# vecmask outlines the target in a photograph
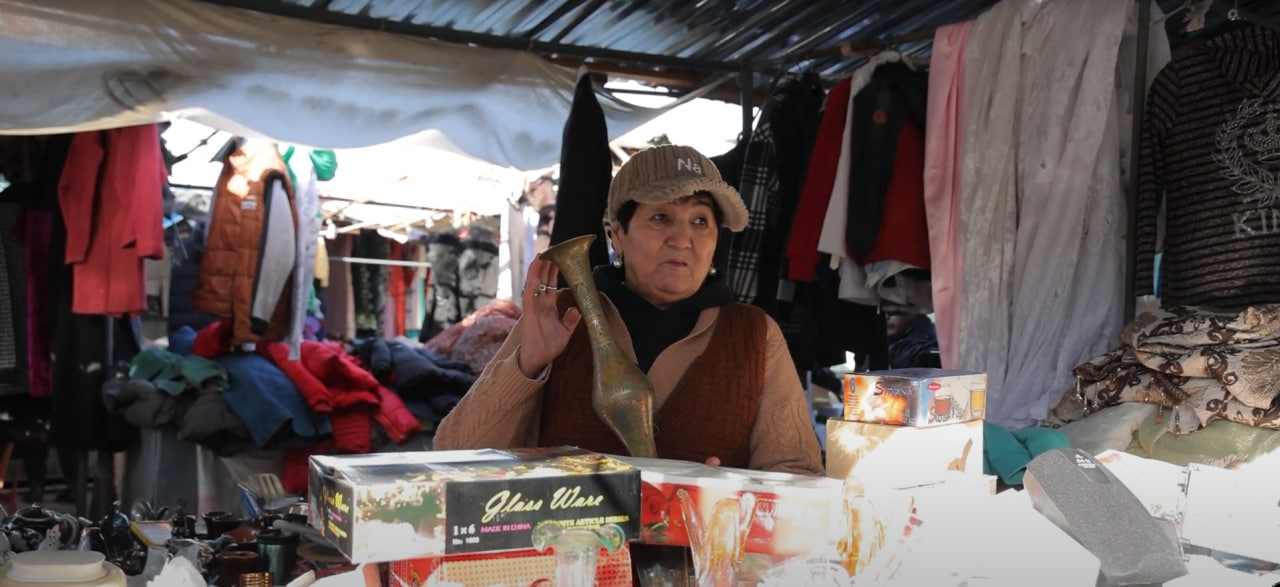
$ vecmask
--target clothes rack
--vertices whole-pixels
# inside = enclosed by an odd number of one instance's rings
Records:
[[[395,260],[357,257],[331,257],[330,260],[356,264],[387,265],[391,266],[412,267],[431,267],[431,263],[419,261]]]

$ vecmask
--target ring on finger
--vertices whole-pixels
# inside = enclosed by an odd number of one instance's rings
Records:
[[[558,291],[562,288],[557,287],[549,286],[545,284],[539,284],[537,288],[538,293],[539,292],[554,291]]]

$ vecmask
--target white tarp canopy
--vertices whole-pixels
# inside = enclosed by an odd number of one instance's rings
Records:
[[[0,0],[0,134],[45,134],[99,129],[183,118],[239,134],[326,148],[358,148],[400,140],[466,155],[490,163],[527,170],[543,168],[558,161],[563,125],[569,113],[577,74],[525,52],[486,49],[302,21],[189,0]],[[696,97],[697,92],[663,108],[645,108],[599,93],[611,137],[619,137],[678,104]]]

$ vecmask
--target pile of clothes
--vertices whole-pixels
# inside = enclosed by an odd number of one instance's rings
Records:
[[[461,399],[475,381],[475,376],[471,366],[464,362],[446,357],[426,347],[416,346],[406,342],[371,339],[357,346],[353,354],[381,384],[393,390],[416,417],[431,424],[438,424]]]
[[[104,402],[109,412],[121,415],[128,424],[141,428],[166,428],[176,431],[180,437],[197,443],[222,456],[230,456],[253,447],[255,443],[251,432],[226,399],[229,382],[228,371],[220,364],[202,357],[179,355],[163,349],[145,349],[134,358],[127,368],[108,380],[103,387]]]
[[[497,353],[521,315],[521,309],[512,300],[502,299],[493,302],[468,315],[459,322],[449,327],[426,342],[425,347],[443,356],[463,361],[470,366],[473,373],[479,374]]]
[[[1127,402],[1156,404],[1169,413],[1162,416],[1172,434],[1191,433],[1216,420],[1226,420],[1260,428],[1280,429],[1280,305],[1252,306],[1238,312],[1196,307],[1169,306],[1142,313],[1120,331],[1122,347],[1076,367],[1077,391],[1063,402],[1080,402],[1090,409]]]
[[[473,313],[424,344],[404,339],[369,339],[350,351],[337,341],[303,340],[299,360],[289,360],[290,348],[285,342],[261,342],[248,351],[231,345],[231,322],[215,318],[197,331],[185,326],[170,336],[170,349],[146,349],[102,388],[107,409],[138,428],[166,428],[225,457],[254,449],[282,450],[286,455],[281,480],[286,491],[305,495],[308,458],[314,454],[362,454],[409,442],[424,430],[433,430],[462,398],[508,336],[521,312],[510,300],[499,300]]]

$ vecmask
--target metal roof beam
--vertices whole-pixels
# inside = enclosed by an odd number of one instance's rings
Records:
[[[542,20],[537,23],[531,28],[523,34],[523,38],[530,39],[535,38],[548,29],[553,24],[559,21],[579,6],[571,2],[564,2],[555,9],[552,13]]]
[[[582,8],[582,9],[569,24],[556,33],[550,42],[553,43],[561,43],[563,39],[591,16],[604,4],[605,0],[593,0]]]
[[[732,47],[726,56],[730,59],[739,58],[744,61],[753,61],[762,53],[775,47],[780,42],[785,45],[790,36],[800,30],[813,25],[818,15],[830,12],[841,5],[842,0],[824,0],[807,5],[802,11],[791,17],[770,34],[747,39],[745,43]]]

